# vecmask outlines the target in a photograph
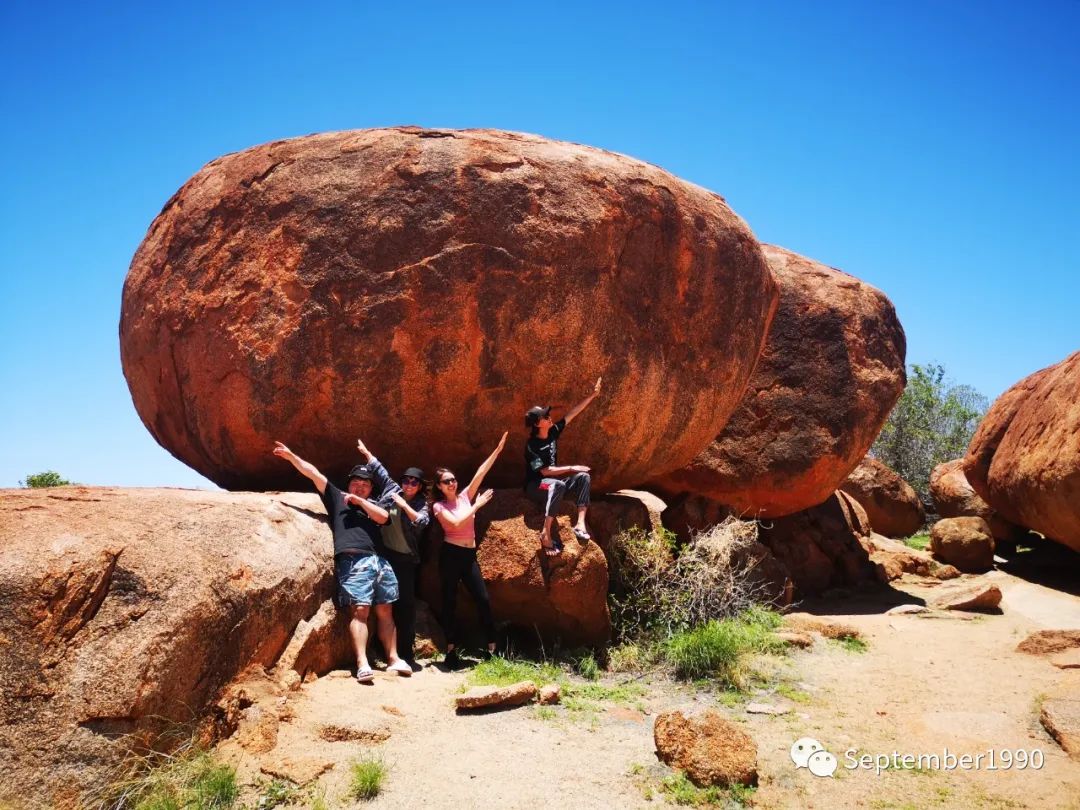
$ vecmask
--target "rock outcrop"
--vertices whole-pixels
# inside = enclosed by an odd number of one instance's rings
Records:
[[[986,521],[995,539],[1001,541],[1017,540],[1024,534],[1024,530],[1000,516],[976,493],[968,481],[963,470],[964,459],[956,459],[936,466],[931,472],[930,481],[930,492],[938,515],[942,518],[967,517],[978,517]]]
[[[0,498],[0,739],[0,803],[56,807],[77,805],[81,791],[105,783],[108,770],[135,744],[150,744],[168,724],[187,724],[207,716],[227,685],[249,667],[271,667],[284,651],[300,619],[313,616],[332,590],[331,538],[318,497],[313,494],[237,494],[180,490],[65,487],[45,490],[7,490]]]
[[[995,542],[989,526],[982,518],[976,517],[945,518],[935,523],[931,530],[930,551],[939,559],[954,566],[963,573],[980,573],[989,570],[993,565]]]
[[[275,440],[282,440],[333,478],[358,463],[347,437],[378,436],[382,459],[395,473],[410,464],[449,464],[467,476],[489,454],[503,429],[517,429],[523,444],[522,414],[535,403],[572,406],[604,375],[604,394],[561,440],[563,458],[592,465],[597,489],[616,489],[686,465],[719,432],[743,395],[777,302],[776,283],[750,230],[719,196],[636,159],[585,146],[492,130],[432,130],[404,127],[323,134],[269,143],[215,159],[168,200],[133,259],[124,287],[120,327],[121,359],[136,409],[155,439],[179,459],[227,489],[286,489],[300,485],[294,470],[269,454]],[[494,486],[516,486],[522,478],[520,453],[506,452],[487,479]],[[853,381],[832,382],[854,397],[881,398]]]
[[[1009,521],[1034,530],[1080,552],[1080,352],[1076,352],[1061,362],[1033,374],[1013,386],[994,402],[973,437],[964,460],[964,472],[971,485],[988,505]]]
[[[780,303],[760,359],[741,404],[713,442],[687,466],[658,478],[652,483],[668,495],[689,492],[731,507],[734,513],[754,517],[778,517],[823,503],[863,458],[905,386],[905,336],[891,303],[882,292],[843,272],[778,247],[764,245],[765,256],[780,285]]]
[[[925,510],[914,489],[902,478],[886,465],[874,458],[865,457],[839,488],[857,500],[866,512],[873,530],[887,537],[898,538],[908,537],[918,532],[925,522]]]
[[[607,605],[608,569],[606,557],[596,541],[580,543],[571,531],[572,515],[577,513],[572,502],[565,502],[555,530],[565,546],[562,554],[549,558],[542,553],[539,537],[544,515],[518,490],[496,490],[493,500],[476,514],[476,532],[479,539],[478,559],[497,622],[507,622],[550,640],[559,639],[570,646],[604,644],[610,636],[610,618]],[[430,539],[430,550],[420,572],[420,592],[437,614],[442,603],[438,572],[438,550],[444,535],[437,521],[433,521]],[[458,621],[469,622],[476,616],[472,599],[459,584]]]

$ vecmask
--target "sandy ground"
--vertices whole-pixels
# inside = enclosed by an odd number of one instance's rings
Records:
[[[757,700],[793,706],[789,713],[777,716],[750,714],[740,705],[725,708],[758,742],[760,784],[752,804],[768,808],[1080,808],[1080,762],[1069,759],[1038,723],[1038,705],[1043,696],[1080,691],[1080,671],[1058,670],[1044,659],[1015,652],[1016,645],[1031,631],[1047,627],[1080,628],[1080,598],[997,571],[987,575],[1004,590],[1001,614],[884,615],[890,605],[918,602],[934,593],[933,581],[902,582],[879,594],[811,603],[803,608],[856,625],[869,645],[862,654],[823,640],[782,660],[776,673],[795,693],[759,695]],[[468,676],[427,667],[409,679],[380,675],[374,686],[363,687],[337,673],[306,685],[289,699],[294,719],[281,725],[276,750],[256,756],[228,743],[222,750],[240,764],[241,779],[255,780],[260,762],[286,755],[335,764],[318,782],[331,807],[540,808],[658,807],[665,801],[658,793],[649,800],[642,788],[663,775],[653,749],[652,724],[657,712],[691,703],[717,705],[716,695],[657,679],[647,680],[642,700],[585,713],[557,709],[554,719],[533,707],[469,716],[455,714],[451,701]],[[998,770],[850,769],[847,754],[941,754],[947,749],[958,756],[997,750]],[[347,799],[348,762],[373,751],[382,757],[389,770],[381,795],[362,804]],[[840,761],[835,777],[823,779],[793,765],[788,752],[794,739],[813,736]],[[1042,768],[1003,768],[1001,751],[1041,751]],[[322,736],[356,738],[330,741]]]

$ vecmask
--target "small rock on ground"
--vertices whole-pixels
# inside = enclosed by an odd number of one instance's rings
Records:
[[[271,776],[286,779],[302,786],[308,784],[333,767],[333,762],[309,757],[285,757],[263,763],[259,768],[263,773]]]
[[[505,687],[475,687],[464,694],[456,697],[456,706],[460,710],[519,706],[532,701],[536,696],[538,691],[536,685],[530,681],[524,681]]]
[[[951,610],[966,610],[971,611],[990,610],[998,607],[1001,601],[1002,593],[996,585],[985,583],[974,583],[953,588],[937,596],[933,603],[934,607]]]

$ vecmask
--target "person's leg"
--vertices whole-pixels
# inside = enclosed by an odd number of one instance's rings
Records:
[[[457,600],[457,586],[459,579],[459,570],[454,547],[444,541],[439,553],[439,572],[442,597],[442,614],[441,618],[446,637],[448,654],[455,649],[457,641],[456,606]]]
[[[476,558],[475,551],[472,552],[470,563],[464,572],[463,581],[466,588],[476,603],[481,622],[484,629],[489,653],[494,652],[496,644],[496,629],[491,608],[490,599]]]
[[[547,556],[554,556],[560,552],[561,548],[554,541],[552,533],[552,527],[557,515],[560,503],[566,490],[566,484],[562,479],[550,478],[544,478],[541,484],[541,491],[545,493],[544,509],[545,515],[544,527],[541,533],[541,542]]]
[[[565,495],[574,498],[577,505],[577,521],[575,525],[576,533],[588,536],[585,519],[587,509],[590,503],[591,489],[591,477],[589,473],[575,473],[567,478]]]
[[[391,565],[386,559],[379,557],[378,562],[378,571],[374,588],[374,607],[376,619],[376,631],[383,646],[387,659],[387,671],[392,671],[404,675],[412,675],[412,668],[400,658],[397,651],[397,636],[392,607],[399,597],[399,586]]]
[[[399,598],[393,605],[393,617],[397,632],[397,649],[399,657],[411,662],[413,658],[413,652],[415,641],[415,614],[416,610],[415,581],[417,566],[410,555],[394,554],[388,556],[398,582]]]
[[[349,632],[355,654],[358,674],[370,670],[367,654],[368,632],[367,622],[370,609],[369,605],[351,605],[350,612]]]

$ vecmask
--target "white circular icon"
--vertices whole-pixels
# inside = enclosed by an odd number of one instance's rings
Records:
[[[820,750],[811,754],[808,760],[808,767],[811,773],[819,777],[831,777],[837,769],[837,760],[835,756],[829,752],[824,750]]]
[[[791,758],[798,768],[807,767],[811,755],[818,751],[822,751],[823,747],[817,740],[810,738],[800,738],[794,742],[790,750]]]

